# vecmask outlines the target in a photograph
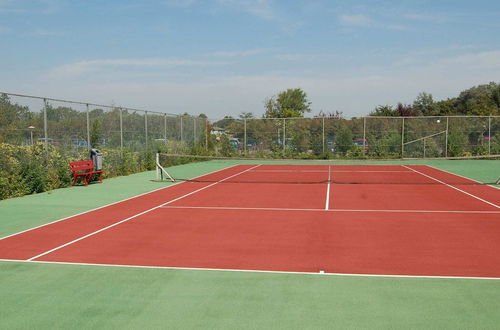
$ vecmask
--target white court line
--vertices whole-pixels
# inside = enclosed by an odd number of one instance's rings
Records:
[[[215,206],[161,206],[162,209],[195,209],[218,210],[244,210],[267,211],[295,211],[330,212],[362,212],[385,213],[445,213],[468,214],[500,214],[500,211],[469,210],[422,210],[400,209],[396,209],[392,210],[388,209],[329,209],[307,208],[280,208],[258,207],[237,207]]]
[[[178,182],[171,184],[167,187],[163,187],[147,192],[137,195],[121,200],[114,202],[92,209],[82,212],[66,217],[47,223],[34,227],[18,232],[2,237],[0,239],[1,240],[14,236],[33,230],[46,226],[62,221],[75,217],[91,212],[110,206],[123,202],[136,198],[149,194],[178,185],[179,184],[184,183],[184,181]],[[237,164],[221,169],[217,170],[195,177],[190,180],[195,179],[208,175],[235,167],[241,164]]]
[[[327,191],[326,195],[325,210],[327,210],[329,209],[330,193],[331,177],[330,167],[332,166],[328,165],[328,178]]]
[[[49,250],[30,258],[26,261],[31,261],[38,258],[55,251],[75,243],[89,237],[108,229],[116,226],[120,224],[128,221],[157,209],[161,207],[169,204],[191,195],[215,185],[221,182],[225,181],[250,170],[261,165],[260,164],[240,172],[208,185],[166,202],[154,207],[112,224],[93,232],[59,246],[55,248]]]
[[[476,183],[479,183],[480,185],[500,190],[500,187],[493,186],[467,177],[454,173],[429,165],[422,165],[439,171],[441,171],[452,175],[463,178]]]
[[[500,209],[500,206],[474,195],[456,187],[440,180],[431,176],[416,170],[405,165],[401,165],[404,167],[410,169],[415,172],[417,173],[433,180],[449,187],[463,193],[467,195],[483,202],[490,205]]]
[[[397,275],[385,274],[343,273],[308,272],[288,271],[256,270],[248,269],[214,268],[181,267],[169,266],[151,266],[131,265],[109,264],[86,263],[70,262],[42,261],[18,260],[4,259],[0,259],[3,262],[12,262],[38,264],[51,264],[58,265],[81,266],[113,267],[120,268],[145,269],[173,270],[196,271],[209,271],[245,273],[288,275],[311,275],[344,277],[364,277],[387,278],[411,278],[434,279],[454,279],[458,280],[462,279],[481,280],[500,280],[500,277],[488,277],[468,276],[424,275]]]
[[[332,171],[331,172],[342,173],[412,173],[412,171],[404,170],[330,170]],[[281,172],[286,173],[290,172],[292,173],[297,172],[318,173],[325,173],[331,171],[322,170],[254,170],[250,172],[266,172],[279,173]]]

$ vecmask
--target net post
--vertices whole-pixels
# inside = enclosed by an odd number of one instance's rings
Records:
[[[160,179],[160,170],[158,166],[159,162],[159,153],[157,152],[155,156],[156,172],[156,180],[159,181]]]
[[[449,124],[449,116],[447,116],[446,118],[446,122],[445,139],[445,158],[449,157],[448,156],[448,140]]]

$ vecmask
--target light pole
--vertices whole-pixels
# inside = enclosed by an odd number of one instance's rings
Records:
[[[35,129],[35,127],[33,126],[29,126],[28,129],[30,129],[30,135],[31,145],[33,145],[33,129]]]

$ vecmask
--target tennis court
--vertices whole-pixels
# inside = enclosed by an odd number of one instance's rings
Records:
[[[58,263],[67,263],[153,267],[332,274],[357,274],[374,275],[500,278],[500,240],[500,189],[425,165],[340,165],[328,163],[309,165],[265,164],[240,164],[115,203],[5,237],[0,240],[0,259]]]

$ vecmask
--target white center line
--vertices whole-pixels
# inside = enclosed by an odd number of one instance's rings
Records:
[[[243,173],[247,172],[256,167],[260,166],[260,164],[230,176],[193,191],[179,197],[162,204],[139,213],[127,218],[105,227],[91,233],[83,236],[71,241],[57,247],[44,252],[26,260],[28,261],[32,261],[38,258],[65,247],[89,237],[128,221],[162,207],[170,204],[181,199],[213,186],[221,182],[223,182]]]
[[[328,165],[328,178],[327,191],[326,195],[325,210],[329,210],[330,191],[331,172],[330,168],[331,169],[330,165]]]

